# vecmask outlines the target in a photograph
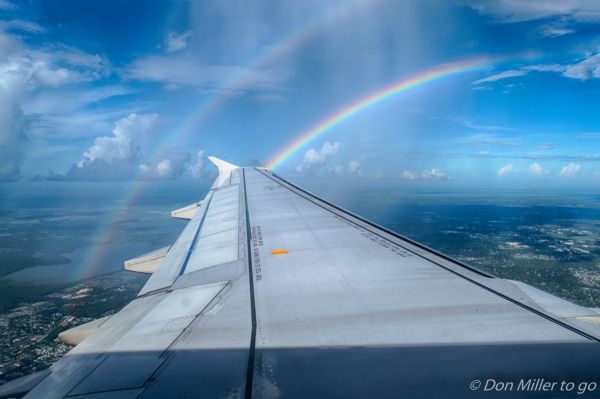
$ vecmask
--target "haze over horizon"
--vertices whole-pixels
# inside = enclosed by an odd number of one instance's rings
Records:
[[[339,0],[326,3],[279,1],[174,2],[132,1],[83,2],[70,0],[21,2],[0,0],[0,181],[56,180],[76,181],[203,178],[214,173],[205,156],[214,155],[238,164],[264,165],[269,159],[316,124],[354,102],[399,81],[451,63],[480,58],[488,59],[480,67],[419,86],[390,98],[344,121],[296,152],[276,170],[286,176],[372,178],[447,186],[550,187],[596,187],[600,181],[600,130],[597,105],[600,83],[600,5],[588,2],[433,1]]]

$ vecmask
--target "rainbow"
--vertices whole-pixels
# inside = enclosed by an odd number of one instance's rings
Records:
[[[407,79],[400,80],[361,99],[347,106],[327,117],[299,136],[273,156],[264,166],[268,169],[276,169],[295,154],[317,138],[341,124],[355,115],[399,94],[406,92],[410,90],[441,79],[458,74],[477,69],[488,64],[492,61],[488,58],[478,58],[449,64],[445,64],[416,75]]]

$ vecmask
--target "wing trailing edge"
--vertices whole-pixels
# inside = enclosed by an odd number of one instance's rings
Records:
[[[171,247],[170,245],[165,247],[161,248],[132,259],[128,260],[124,262],[124,267],[126,270],[141,273],[151,274],[154,273],[162,261],[166,256]]]
[[[176,218],[188,220],[191,220],[194,216],[201,205],[201,202],[196,202],[194,203],[177,209],[170,212],[170,216]]]
[[[103,324],[112,316],[106,316],[83,324],[64,331],[59,333],[58,337],[60,341],[68,345],[74,346],[77,345],[99,328]]]

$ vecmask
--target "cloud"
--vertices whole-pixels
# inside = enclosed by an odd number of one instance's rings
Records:
[[[54,45],[44,49],[36,49],[25,46],[19,39],[0,31],[0,86],[9,87],[21,96],[26,91],[46,86],[55,87],[93,81],[105,76],[106,66],[100,56],[94,56],[62,46]]]
[[[560,17],[580,21],[595,21],[600,20],[600,2],[593,0],[571,0],[567,1],[541,0],[529,0],[525,1],[517,0],[465,0],[463,3],[483,14],[492,16],[496,20],[501,22],[512,23],[543,19],[554,17]]]
[[[568,177],[572,176],[576,174],[580,171],[580,164],[570,163],[568,165],[564,166],[558,174],[559,176]]]
[[[196,155],[196,159],[194,163],[190,165],[189,169],[191,176],[195,178],[199,178],[203,175],[206,164],[206,158],[205,154],[203,150],[199,150]]]
[[[514,170],[514,168],[512,164],[507,164],[503,166],[498,170],[498,176],[503,177],[505,176]]]
[[[98,54],[90,54],[69,46],[62,44],[55,44],[46,48],[46,51],[51,53],[55,62],[65,63],[72,66],[90,71],[90,74],[96,78],[108,76],[111,72],[111,68],[110,61],[105,56]]]
[[[547,172],[542,168],[540,164],[536,162],[536,163],[531,164],[528,169],[531,174],[538,176],[542,176],[546,174]]]
[[[316,167],[324,164],[327,160],[338,152],[340,144],[339,142],[330,143],[326,141],[321,148],[321,150],[310,149],[305,152],[303,160],[301,164],[297,166],[296,170],[299,172],[310,170]]]
[[[147,164],[143,163],[139,165],[140,178],[150,179],[166,180],[184,178],[199,178],[206,177],[206,172],[207,158],[203,150],[199,150],[193,157],[190,152],[185,152],[177,154],[170,154],[158,162],[151,164]]]
[[[405,170],[401,172],[401,179],[406,180],[419,180],[419,175],[413,172],[406,170]]]
[[[186,48],[188,39],[192,36],[192,32],[190,31],[179,33],[171,31],[166,34],[164,39],[163,44],[167,52],[171,53],[182,49]]]
[[[187,55],[170,55],[166,56],[152,56],[140,58],[132,62],[127,68],[125,74],[128,78],[140,81],[160,83],[171,87],[192,86],[207,89],[229,90],[233,92],[250,89],[272,89],[277,88],[291,76],[290,72],[284,69],[271,69],[265,70],[249,69],[233,65],[213,65],[207,64],[194,57]],[[236,82],[233,86],[231,82]]]
[[[83,168],[97,160],[101,160],[110,165],[116,161],[128,163],[138,161],[143,136],[147,134],[154,128],[157,118],[156,114],[139,115],[131,113],[128,117],[118,120],[113,131],[111,136],[104,136],[96,138],[94,144],[85,151],[82,158],[77,164],[78,168]]]
[[[540,72],[554,72],[563,73],[567,67],[555,64],[550,64],[548,65],[535,65],[525,66],[518,69],[513,69],[494,74],[482,79],[475,81],[474,84],[478,84],[485,83],[494,82],[510,78],[521,77],[526,75],[533,71]]]
[[[572,64],[566,66],[562,72],[564,76],[575,79],[586,80],[594,78],[600,78],[600,53],[596,53],[587,57],[576,63]]]
[[[105,66],[102,57],[94,56],[60,44],[42,45],[35,47],[26,45],[19,37],[6,32],[7,28],[19,29],[42,34],[44,28],[28,21],[15,20],[1,23],[0,30],[0,180],[14,180],[20,177],[20,165],[34,125],[42,119],[42,115],[32,113],[28,106],[34,103],[38,97],[54,88],[94,80],[104,76]],[[77,92],[72,94],[73,99],[79,97]],[[7,8],[8,1],[0,4]]]
[[[7,0],[0,0],[0,10],[11,10],[17,8],[13,3]]]
[[[18,37],[8,34],[0,29],[0,87],[10,91],[19,98],[26,92],[30,92],[38,88],[54,87],[96,80],[108,74],[109,67],[103,57],[85,53],[67,46],[56,44],[49,45],[45,47],[35,48],[26,46]]]
[[[439,169],[434,168],[432,169],[423,171],[421,175],[422,179],[425,180],[449,180],[449,177]]]
[[[18,64],[10,59],[19,52],[19,42],[0,31],[0,181],[10,181],[20,179],[20,168],[24,147],[27,142],[26,133],[28,125],[22,109],[18,102],[27,86],[27,77],[20,72]]]
[[[332,170],[333,174],[340,176],[364,176],[362,171],[360,162],[356,160],[352,160],[345,165],[341,164],[335,165]]]
[[[141,149],[146,138],[155,128],[157,114],[148,114],[144,115],[132,114],[117,121],[111,135],[97,137],[94,142],[83,154],[81,159],[76,163],[64,174],[53,174],[47,178],[51,180],[80,180],[84,181],[113,180],[126,180],[134,178],[144,169],[140,167]],[[169,165],[163,164],[160,169],[162,173]]]
[[[133,163],[121,160],[116,160],[110,163],[102,159],[96,159],[95,161],[87,163],[81,167],[77,164],[73,164],[65,174],[49,172],[51,173],[45,177],[47,180],[66,181],[115,181],[130,180],[135,178],[138,172]],[[40,179],[44,177],[39,176]]]
[[[49,65],[42,61],[34,64],[32,70],[32,72],[39,83],[50,86],[58,86],[94,80],[94,77],[82,72],[76,71],[61,67],[57,68],[53,68]]]
[[[354,174],[359,172],[361,167],[360,162],[353,160],[348,163],[347,168],[349,172]]]
[[[509,78],[523,76],[527,74],[527,71],[519,70],[509,70],[494,74],[482,79],[475,81],[474,84],[480,84],[488,82],[493,82]]]
[[[563,36],[570,34],[575,33],[576,30],[565,27],[564,24],[558,24],[552,23],[554,24],[548,24],[544,25],[539,29],[539,33],[542,37],[546,37],[553,38]]]
[[[38,34],[47,32],[46,28],[36,23],[30,21],[22,20],[11,20],[9,21],[0,21],[0,28],[4,28],[6,30],[18,30],[30,33]],[[0,5],[0,9],[2,8]]]
[[[449,119],[471,129],[482,130],[495,130],[510,131],[514,131],[518,129],[509,127],[494,125],[488,125],[477,123],[467,118],[461,117],[455,117],[457,116],[448,118]]]
[[[400,177],[402,180],[415,181],[439,181],[450,180],[450,177],[439,169],[435,168],[427,169],[420,173],[415,172],[407,170],[402,170]]]
[[[176,179],[183,176],[186,170],[190,157],[190,153],[186,153],[182,154],[169,156],[153,164],[140,164],[139,169],[143,178],[165,180]]]
[[[600,51],[589,55],[582,59],[572,63],[563,65],[555,64],[545,64],[525,66],[518,69],[513,69],[494,74],[485,78],[475,81],[474,84],[488,83],[515,77],[527,76],[531,72],[550,72],[557,73],[568,78],[582,80],[588,80],[594,78],[600,78]]]
[[[494,134],[484,133],[479,134],[471,135],[463,140],[464,144],[471,146],[489,146],[512,147],[519,147],[521,144],[513,140],[503,138],[498,136]]]
[[[94,142],[83,154],[81,160],[76,163],[64,174],[51,174],[45,178],[52,180],[95,181],[106,181],[140,179],[165,180],[184,178],[199,178],[204,177],[205,173],[206,158],[202,149],[193,155],[189,152],[172,152],[155,161],[150,162],[141,160],[144,153],[143,149],[158,131],[158,114],[133,114],[116,121],[111,135],[97,137]]]
[[[24,105],[24,110],[30,114],[59,114],[72,116],[74,111],[81,109],[88,105],[96,103],[114,97],[128,95],[135,93],[136,91],[128,87],[120,85],[108,85],[104,86],[90,88],[82,92],[76,89],[54,90],[45,90],[29,100]],[[101,112],[97,110],[93,112]]]
[[[328,157],[336,154],[339,149],[339,142],[331,143],[325,142],[322,147],[320,151],[317,151],[313,149],[309,149],[304,156],[304,162],[310,164],[316,164],[323,163],[326,159]]]
[[[556,145],[549,143],[543,143],[538,145],[538,148],[545,150],[552,150],[556,148]]]
[[[23,149],[27,141],[25,134],[27,123],[21,108],[7,96],[0,87],[0,181],[10,181],[20,179],[20,164],[23,153]]]

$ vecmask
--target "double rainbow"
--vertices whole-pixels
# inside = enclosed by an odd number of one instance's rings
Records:
[[[250,84],[253,78],[253,72],[263,69],[275,64],[306,43],[324,28],[337,21],[365,7],[369,6],[374,2],[367,0],[340,0],[330,2],[318,12],[277,40],[267,46],[247,63],[244,68],[234,69],[231,75],[224,81],[220,91],[208,99],[193,106],[187,116],[182,118],[179,126],[170,133],[163,135],[162,142],[156,143],[153,151],[150,155],[148,163],[155,163],[165,156],[169,149],[185,141],[189,135],[196,133],[199,126],[224,106],[238,92],[245,90]],[[141,193],[144,187],[153,184],[151,180],[138,179],[134,181],[124,195],[121,206],[114,209],[104,223],[99,225],[92,241],[94,243],[86,254],[81,268],[75,269],[76,277],[81,278],[99,268],[104,260],[103,246],[97,244],[110,240],[115,225],[126,216],[130,206]]]

